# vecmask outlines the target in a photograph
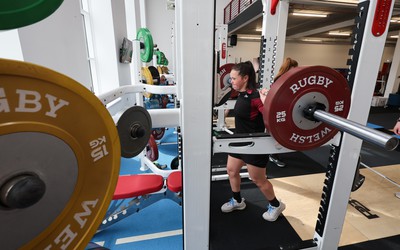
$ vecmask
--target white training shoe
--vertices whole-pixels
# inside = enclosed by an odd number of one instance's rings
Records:
[[[277,166],[282,168],[286,166],[286,164],[277,158],[273,155],[269,155],[269,161],[275,163]]]
[[[283,202],[280,201],[280,203],[279,207],[276,207],[272,206],[269,204],[267,208],[267,211],[262,215],[264,219],[271,222],[276,221],[280,214],[285,210],[286,206]]]
[[[221,211],[225,213],[232,212],[234,210],[242,210],[246,208],[246,205],[245,200],[243,197],[240,203],[238,202],[233,198],[231,198],[228,202],[222,205],[221,210]]]

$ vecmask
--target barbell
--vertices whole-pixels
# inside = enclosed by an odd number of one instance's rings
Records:
[[[339,130],[350,134],[366,141],[382,147],[388,150],[394,150],[398,145],[398,139],[382,132],[372,129],[353,121],[346,119],[350,109],[351,100],[350,89],[345,78],[335,70],[324,66],[310,66],[308,67],[297,67],[290,70],[277,80],[272,86],[266,97],[263,113],[264,124],[272,136],[278,143],[287,148],[300,151],[318,147],[326,143],[335,136]]]

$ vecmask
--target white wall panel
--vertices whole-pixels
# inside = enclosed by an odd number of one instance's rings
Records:
[[[86,54],[86,46],[84,36],[83,20],[80,14],[80,5],[78,0],[65,0],[62,4],[54,13],[45,19],[37,23],[18,29],[19,33],[24,60],[30,62],[44,66],[64,74],[79,82],[90,89],[91,83],[90,72]]]

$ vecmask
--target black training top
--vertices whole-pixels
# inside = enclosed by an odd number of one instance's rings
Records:
[[[259,91],[255,90],[248,90],[244,92],[239,92],[234,109],[235,119],[235,129],[236,133],[248,133],[265,132],[265,128],[262,115],[263,105],[262,100],[261,102]]]

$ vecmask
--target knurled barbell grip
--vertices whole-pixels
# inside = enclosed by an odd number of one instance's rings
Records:
[[[397,138],[374,129],[372,129],[356,122],[349,120],[321,110],[316,110],[313,115],[316,120],[326,123],[340,130],[341,131],[346,132],[363,140],[379,146],[384,148],[387,150],[392,151],[398,146],[399,142]]]

